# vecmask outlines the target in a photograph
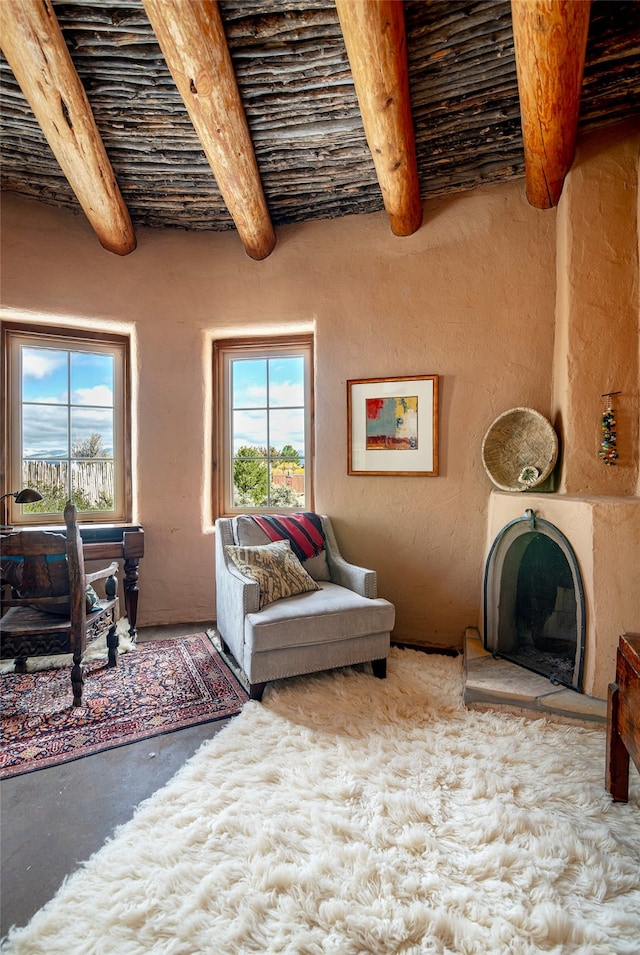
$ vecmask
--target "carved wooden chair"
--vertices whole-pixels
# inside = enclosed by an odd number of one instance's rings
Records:
[[[84,681],[82,659],[87,644],[107,631],[108,666],[116,666],[118,639],[116,629],[119,613],[117,582],[118,563],[114,561],[107,567],[92,573],[85,572],[82,542],[78,528],[76,507],[69,501],[64,510],[66,534],[23,529],[0,536],[0,578],[2,585],[2,615],[0,619],[0,656],[4,659],[15,658],[15,672],[26,672],[26,657],[73,653],[71,676],[74,706],[81,706]],[[98,580],[104,580],[105,599],[100,599],[91,585]]]

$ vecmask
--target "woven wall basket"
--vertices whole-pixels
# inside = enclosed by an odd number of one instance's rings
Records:
[[[533,409],[520,407],[504,412],[492,424],[485,435],[482,446],[482,460],[487,475],[498,488],[508,491],[525,491],[541,484],[550,474],[557,460],[558,450],[557,436],[550,422],[542,415]]]

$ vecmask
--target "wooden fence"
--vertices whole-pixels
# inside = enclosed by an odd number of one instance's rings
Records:
[[[74,491],[79,491],[93,507],[107,500],[114,501],[114,469],[112,461],[90,461],[72,462],[73,473],[72,486]],[[23,462],[23,470],[24,486],[31,487],[41,490],[58,486],[66,486],[66,476],[67,462],[53,462],[33,460]]]

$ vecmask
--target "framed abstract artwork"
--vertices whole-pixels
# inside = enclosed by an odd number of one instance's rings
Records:
[[[348,475],[365,475],[438,476],[438,375],[422,376],[348,380],[347,385],[348,450]]]

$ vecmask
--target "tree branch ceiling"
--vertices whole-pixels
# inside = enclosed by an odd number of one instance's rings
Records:
[[[135,248],[135,227],[222,231],[236,229],[248,255],[259,260],[272,253],[280,224],[385,210],[393,233],[406,236],[422,227],[422,201],[498,182],[521,178],[530,203],[542,209],[557,203],[581,133],[637,118],[640,110],[640,3],[621,0],[331,0],[127,0],[123,3],[38,0],[5,0],[0,5],[0,152],[2,189],[63,207],[82,208],[104,247],[123,255]]]

